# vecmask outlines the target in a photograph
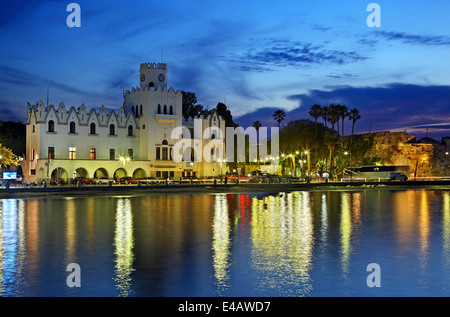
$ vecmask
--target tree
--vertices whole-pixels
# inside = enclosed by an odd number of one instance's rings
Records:
[[[323,111],[321,106],[317,104],[315,104],[311,106],[309,111],[309,115],[314,118],[315,122],[315,130],[314,128],[315,133],[314,136],[317,143],[317,122],[318,118],[322,116],[322,113]],[[317,159],[317,146],[316,144],[315,151],[315,159]]]
[[[342,134],[340,135],[344,136],[344,120],[350,115],[348,107],[344,105],[338,105],[338,112],[340,119],[341,117],[342,125],[342,131],[341,129]]]
[[[196,108],[197,103],[197,99],[195,95],[195,93],[182,91],[182,113],[183,117],[187,120],[189,117],[194,115],[195,114],[199,115],[198,114],[199,110],[202,110],[199,108],[204,108],[201,106]]]
[[[274,120],[278,122],[278,128],[280,128],[280,125],[283,120],[285,120],[286,114],[283,110],[280,109],[280,110],[275,111],[275,113],[273,115]]]
[[[321,117],[323,118],[325,127],[327,127],[328,118],[329,114],[329,110],[330,111],[328,106],[324,106],[323,108],[322,106],[322,110]]]
[[[335,124],[338,122],[339,118],[338,106],[334,104],[331,104],[329,107],[328,116],[328,120],[331,124],[332,129],[334,130]],[[339,135],[339,125],[337,125],[337,131]]]
[[[360,111],[358,109],[354,108],[349,111],[348,119],[351,121],[352,121],[352,129],[350,143],[350,150],[351,152],[352,142],[353,142],[354,128],[356,122],[361,119]]]
[[[257,131],[259,130],[259,129],[262,125],[259,121],[256,121],[252,124],[253,128],[254,126]]]
[[[328,148],[329,150],[329,178],[332,179],[333,168],[334,152],[337,144],[339,140],[339,138],[336,132],[331,130],[329,130],[325,133],[324,138],[324,142]]]
[[[234,123],[233,118],[230,111],[224,103],[219,102],[216,107],[217,111],[217,112],[225,121],[227,127],[235,127],[238,125]]]
[[[17,156],[13,153],[11,149],[4,147],[0,144],[0,168],[4,166],[15,165],[19,165],[19,161]]]

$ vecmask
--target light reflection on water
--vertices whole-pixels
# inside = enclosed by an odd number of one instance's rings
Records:
[[[366,190],[362,191],[320,191],[265,194],[242,194],[186,195],[21,199],[2,199],[0,205],[0,296],[448,296],[450,288],[450,191],[441,190]],[[79,263],[82,271],[82,288],[69,288],[66,284],[66,266],[71,262]],[[368,263],[378,263],[382,271],[381,288],[369,288],[366,284]]]

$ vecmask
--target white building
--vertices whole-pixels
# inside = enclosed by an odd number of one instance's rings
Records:
[[[51,104],[46,108],[41,100],[35,105],[27,105],[28,116],[27,127],[26,157],[22,163],[23,174],[26,180],[70,179],[76,177],[96,178],[102,176],[117,178],[132,176],[139,178],[150,176],[158,177],[207,176],[217,176],[225,173],[225,167],[216,159],[211,162],[190,162],[191,154],[186,151],[184,162],[175,162],[172,158],[172,148],[179,139],[171,139],[173,128],[184,126],[183,130],[192,132],[194,125],[194,117],[185,121],[182,115],[182,92],[167,87],[167,65],[163,63],[145,63],[140,66],[140,85],[124,93],[124,104],[119,110],[107,112],[103,106],[99,109],[86,109],[83,103],[79,108],[71,107],[67,108],[62,101],[57,108]],[[203,146],[213,139],[225,139],[225,122],[215,109],[206,117],[201,117],[202,129],[208,133],[201,138],[192,141]]]

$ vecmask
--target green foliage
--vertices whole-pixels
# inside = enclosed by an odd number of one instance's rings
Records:
[[[15,155],[19,156],[23,156],[26,151],[26,126],[24,123],[16,121],[2,121],[0,125],[0,143],[5,147],[10,149]]]

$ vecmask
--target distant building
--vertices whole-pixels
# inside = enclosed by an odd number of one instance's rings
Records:
[[[409,177],[450,176],[450,137],[443,137],[440,142],[428,137],[417,139],[415,135],[404,133],[406,132],[377,132],[363,135],[367,137],[373,136],[373,148],[365,155],[375,157],[379,157],[384,165],[394,165],[409,166]]]
[[[225,172],[218,161],[187,162],[193,157],[192,153],[185,153],[186,160],[177,163],[172,160],[173,148],[178,139],[171,139],[171,133],[174,128],[183,126],[186,131],[192,131],[194,118],[184,119],[182,115],[182,92],[167,86],[167,65],[163,63],[142,63],[140,67],[139,77],[140,85],[125,92],[123,106],[118,109],[107,112],[104,106],[99,109],[87,109],[83,103],[79,108],[67,107],[62,101],[57,108],[50,104],[47,108],[41,100],[35,105],[27,105],[28,116],[27,125],[26,156],[22,163],[23,174],[26,180],[45,179],[71,179],[77,177],[94,178],[104,176],[117,179],[127,176],[138,178],[151,176],[155,177],[216,176]],[[208,128],[208,136],[194,142],[208,143],[211,139],[225,138],[225,122],[215,109],[206,117],[201,117],[203,132]]]

